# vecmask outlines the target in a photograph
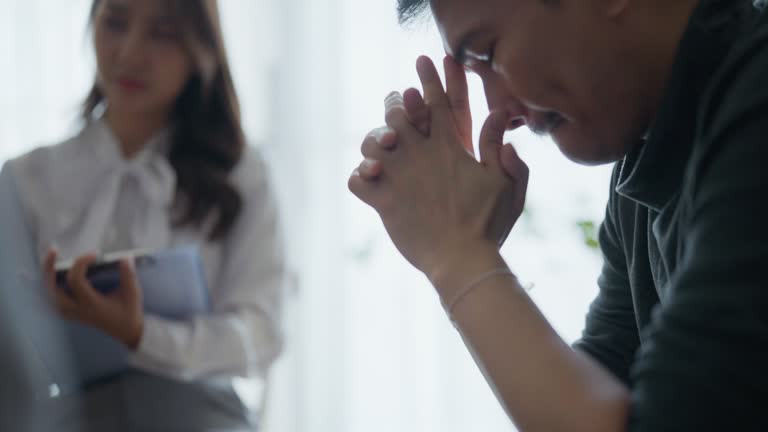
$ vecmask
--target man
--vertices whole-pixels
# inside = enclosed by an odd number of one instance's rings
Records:
[[[768,87],[763,83],[768,69],[768,19],[748,0],[431,0],[399,0],[401,19],[406,21],[430,7],[446,46],[446,92],[430,60],[421,57],[417,64],[425,95],[411,89],[388,100],[387,125],[367,136],[361,148],[365,159],[349,179],[350,190],[377,210],[399,251],[429,278],[494,390],[514,421],[523,431],[768,431],[768,420],[759,401],[768,400],[768,275],[764,270],[768,265],[768,174],[762,165],[768,158]],[[511,146],[502,146],[503,132],[524,124],[537,133],[550,135],[565,155],[580,164],[616,163],[600,243],[606,261],[598,282],[600,291],[589,312],[583,337],[572,349],[557,336],[526,295],[496,250],[522,211],[528,171]],[[471,125],[462,65],[481,76],[491,112],[480,136],[480,162],[467,155]]]

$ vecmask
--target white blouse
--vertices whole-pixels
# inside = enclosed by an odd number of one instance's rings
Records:
[[[135,248],[159,249],[190,244],[199,245],[210,291],[212,312],[182,321],[172,321],[149,315],[145,316],[144,333],[131,362],[137,368],[178,379],[189,380],[225,376],[262,377],[281,349],[280,314],[287,274],[277,206],[265,163],[255,148],[249,148],[231,175],[231,180],[243,197],[242,211],[230,232],[222,239],[210,243],[202,230],[175,227],[172,222],[172,207],[176,182],[175,173],[164,155],[168,145],[167,133],[160,133],[151,140],[141,153],[129,161],[122,157],[118,140],[103,120],[93,120],[76,136],[55,146],[40,148],[9,162],[40,257],[53,245],[57,247],[60,259],[72,259],[86,253],[105,252]]]

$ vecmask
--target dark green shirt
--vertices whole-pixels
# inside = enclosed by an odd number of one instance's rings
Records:
[[[605,261],[599,281],[600,292],[589,311],[583,338],[574,345],[592,356],[631,388],[632,402],[628,431],[768,431],[768,17],[758,11],[749,0],[701,0],[681,41],[659,112],[647,137],[615,168],[606,217],[599,235]]]

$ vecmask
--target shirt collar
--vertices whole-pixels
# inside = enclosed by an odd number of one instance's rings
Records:
[[[712,77],[736,39],[738,33],[748,16],[757,13],[748,2],[731,0],[701,0],[692,15],[679,47],[659,110],[648,134],[622,161],[616,192],[645,206],[660,211],[673,197],[681,186],[685,168],[693,147],[699,105]]]
[[[93,151],[98,161],[108,166],[123,165],[138,165],[146,163],[150,160],[165,157],[170,149],[170,144],[171,128],[167,127],[154,134],[143,148],[137,155],[130,159],[125,159],[122,153],[119,141],[104,117],[92,119],[82,132],[86,142],[92,146],[91,151]]]

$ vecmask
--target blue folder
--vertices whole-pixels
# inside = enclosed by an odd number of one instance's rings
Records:
[[[0,230],[0,257],[13,259],[4,263],[4,269],[17,270],[9,285],[2,287],[19,309],[26,312],[17,317],[23,336],[34,348],[43,366],[44,372],[63,393],[75,391],[91,383],[111,377],[129,368],[129,351],[121,344],[99,330],[59,318],[51,308],[41,281],[34,245],[16,196],[12,178],[6,168],[0,175],[0,215],[2,222]],[[210,312],[209,293],[198,247],[186,246],[143,254],[136,260],[136,271],[143,295],[145,313],[171,320],[183,320],[191,316]]]
[[[145,312],[171,320],[183,320],[191,316],[209,312],[209,304],[208,291],[197,247],[182,247],[157,252],[142,256],[136,260],[136,271],[143,294]],[[129,351],[125,346],[98,330],[75,322],[62,321],[69,335],[76,364],[80,373],[79,382],[86,384],[108,378],[123,371],[128,368]]]

